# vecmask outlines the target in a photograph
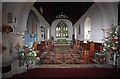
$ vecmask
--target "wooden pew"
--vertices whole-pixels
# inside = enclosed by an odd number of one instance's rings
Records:
[[[93,41],[91,42],[83,43],[82,46],[83,49],[82,50],[81,58],[82,58],[84,64],[88,64],[90,59],[94,58],[95,54],[94,47],[94,42]]]
[[[83,47],[82,45],[83,50],[89,51],[90,55],[89,53],[90,59],[91,57],[94,58],[95,48],[95,46],[93,45],[95,45],[93,41],[91,42],[83,43]]]
[[[90,43],[90,51],[89,49],[90,55],[89,53],[90,57],[90,58],[94,58],[95,54],[95,49],[94,45],[95,45],[93,41],[91,42]]]
[[[74,48],[75,42],[75,40],[71,40],[70,44],[71,48]]]
[[[54,43],[53,45],[52,41],[48,40],[44,40],[46,41],[43,41],[39,44],[37,46],[37,50],[44,51],[42,50],[46,50],[48,53],[51,49],[52,50]]]
[[[45,51],[45,41],[41,41],[40,44],[37,44],[37,50],[40,50],[41,53],[44,49]]]
[[[95,52],[102,52],[103,47],[102,43],[95,43]]]
[[[85,50],[83,50],[81,56],[82,54],[81,59],[83,60],[83,64],[88,64],[89,62],[89,51]]]
[[[79,53],[80,51],[80,40],[75,40],[75,43],[73,49],[74,47],[74,51]]]

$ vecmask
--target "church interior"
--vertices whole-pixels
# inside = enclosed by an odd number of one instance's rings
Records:
[[[2,20],[2,25],[0,26],[1,30],[2,42],[0,45],[2,49],[2,53],[0,53],[0,57],[2,55],[1,69],[2,69],[2,78],[10,77],[12,79],[18,77],[26,77],[24,76],[31,77],[45,77],[47,74],[49,78],[54,76],[59,77],[59,75],[65,77],[67,76],[74,77],[69,75],[82,76],[74,73],[80,72],[84,77],[86,73],[88,77],[92,77],[88,74],[92,73],[95,74],[99,74],[99,75],[104,74],[107,72],[109,73],[106,77],[114,77],[118,75],[118,71],[107,70],[104,68],[115,68],[120,69],[120,2],[2,2],[0,12]],[[97,68],[96,72],[92,72],[92,68]],[[111,74],[115,72],[115,75]],[[62,73],[66,73],[66,75],[64,74]],[[100,77],[98,76],[96,75],[96,77]],[[51,73],[54,72],[54,74]]]

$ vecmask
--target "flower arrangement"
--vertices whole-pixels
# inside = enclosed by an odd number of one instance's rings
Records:
[[[26,63],[28,64],[28,62],[31,63],[33,63],[34,60],[39,60],[39,57],[37,57],[37,53],[33,50],[35,49],[33,48],[28,47],[28,45],[24,46],[23,46],[21,51],[19,51],[17,52],[19,61],[19,66],[25,65],[23,64]]]
[[[104,44],[102,45],[104,45],[103,50],[104,53],[108,53],[106,52],[110,53],[111,57],[110,58],[110,60],[114,61],[113,60],[115,61],[115,66],[117,62],[116,63],[117,60],[116,59],[119,53],[118,51],[120,50],[120,37],[117,32],[116,29],[116,27],[112,27],[112,31],[108,33],[110,33],[110,36],[106,37],[105,40]]]
[[[119,44],[120,40],[119,36],[118,35],[116,30],[114,29],[116,28],[112,28],[112,31],[110,32],[110,36],[105,38],[105,41],[103,50],[104,52],[108,51],[109,53],[113,53],[117,51],[118,51],[118,49],[120,46]]]

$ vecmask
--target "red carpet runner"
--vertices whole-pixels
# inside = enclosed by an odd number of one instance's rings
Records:
[[[41,64],[83,64],[83,61],[81,57],[81,52],[77,53],[79,52],[74,52],[74,50],[69,46],[54,46],[53,50],[47,53],[43,53],[41,56]],[[89,62],[90,64],[94,64],[94,62]]]
[[[112,78],[116,78],[114,79],[118,78],[120,79],[119,73],[119,69],[113,69],[97,68],[35,68],[37,69],[33,69],[23,73],[12,76],[10,79],[19,79],[17,78],[21,79],[25,78],[29,79],[27,78],[37,79],[35,78],[44,79],[51,79],[49,78],[54,79],[59,79],[57,78],[64,79],[62,78],[69,79],[76,79],[87,78],[91,79],[90,78],[94,79],[99,78],[107,78],[111,79]]]

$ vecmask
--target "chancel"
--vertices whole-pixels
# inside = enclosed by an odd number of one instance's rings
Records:
[[[2,44],[0,44],[2,47],[2,77],[5,78],[10,77],[11,79],[21,77],[27,77],[25,78],[32,77],[51,77],[55,76],[54,74],[49,74],[54,72],[56,75],[56,77],[66,76],[69,77],[68,72],[73,75],[72,72],[79,72],[84,75],[87,74],[91,74],[92,70],[84,71],[84,68],[98,68],[95,73],[93,74],[97,74],[100,76],[94,76],[97,77],[104,76],[100,73],[99,68],[101,68],[120,68],[120,33],[119,17],[120,19],[119,13],[120,9],[119,2],[39,2],[34,2],[2,2],[2,39]],[[116,72],[108,71],[106,73],[109,72],[109,75],[106,75],[106,77],[114,77],[120,75]],[[69,76],[72,77],[78,76],[83,77],[82,75],[74,74],[74,76]],[[115,73],[116,75],[111,74]],[[60,75],[64,73],[64,75]],[[105,73],[104,69],[103,72]],[[57,72],[60,71],[60,73]]]

